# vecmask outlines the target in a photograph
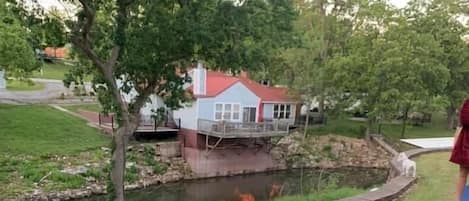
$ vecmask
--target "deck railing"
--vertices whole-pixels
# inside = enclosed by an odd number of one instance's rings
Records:
[[[213,121],[213,120],[198,119],[198,131],[203,134],[219,137],[228,137],[232,138],[237,137],[263,137],[278,136],[287,135],[289,132],[290,123],[282,122],[260,122],[260,123],[242,122]]]

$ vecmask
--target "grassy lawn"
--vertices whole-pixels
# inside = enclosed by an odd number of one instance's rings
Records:
[[[71,66],[59,63],[44,63],[43,72],[42,76],[41,73],[39,71],[35,71],[32,76],[32,77],[37,78],[51,79],[62,80],[64,79],[64,74],[69,72]]]
[[[441,153],[437,153],[424,155],[416,159],[419,179],[418,182],[412,190],[406,197],[403,201],[446,201],[455,200],[455,190],[458,174],[458,166],[448,162],[450,152],[443,152]]]
[[[348,197],[350,197],[364,192],[365,191],[359,189],[351,188],[343,187],[345,188],[331,189],[327,189],[313,194],[302,196],[288,196],[275,199],[275,201],[333,201]]]
[[[7,89],[11,91],[29,91],[40,90],[44,88],[45,87],[43,83],[35,82],[31,82],[16,80],[8,80],[7,83]]]
[[[62,112],[45,105],[32,105],[24,106],[0,104],[0,200],[11,198],[20,193],[30,192],[39,187],[44,191],[53,191],[78,188],[86,183],[86,177],[90,174],[97,179],[103,180],[104,176],[102,168],[108,157],[99,147],[108,147],[110,139],[96,129],[87,126],[85,121]],[[71,167],[85,164],[99,164],[97,168],[81,175],[73,175],[61,172],[65,167]],[[49,175],[43,183],[38,184],[45,175]]]
[[[317,135],[336,134],[343,135],[351,137],[363,137],[364,132],[366,131],[366,127],[365,122],[361,122],[357,121],[349,120],[348,117],[341,117],[337,118],[328,120],[327,125],[315,128],[311,128],[308,133],[312,135]],[[412,138],[435,137],[440,137],[451,136],[455,133],[452,131],[446,130],[445,125],[445,118],[444,114],[440,113],[434,113],[432,119],[432,123],[426,123],[422,126],[417,126],[407,125],[406,131],[405,138]],[[400,139],[402,124],[383,124],[381,128],[382,133],[386,136],[392,139]]]
[[[101,106],[98,104],[83,104],[79,105],[73,105],[61,106],[64,108],[71,111],[76,112],[79,110],[82,110],[94,112],[101,112]]]
[[[102,146],[107,146],[109,139],[94,128],[87,126],[85,121],[56,110],[48,106],[40,105],[22,106],[4,105],[0,105],[0,153],[38,155],[61,154],[71,154],[90,149]]]

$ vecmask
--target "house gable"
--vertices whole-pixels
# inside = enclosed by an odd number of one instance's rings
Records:
[[[242,120],[242,107],[255,107],[257,108],[260,102],[260,98],[258,97],[243,84],[241,82],[237,82],[231,86],[221,93],[214,97],[198,98],[199,103],[198,108],[199,106],[199,112],[198,116],[200,119],[215,120],[215,104],[219,103],[223,103],[240,104],[241,109],[240,113],[240,120]]]

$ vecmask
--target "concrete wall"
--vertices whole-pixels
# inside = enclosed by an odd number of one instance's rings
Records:
[[[175,157],[180,157],[181,155],[181,146],[179,141],[175,141],[177,142],[159,142],[155,144],[155,150],[156,154],[162,157],[168,158]]]
[[[193,172],[198,176],[210,177],[215,176],[236,174],[254,172],[259,172],[277,169],[283,169],[275,161],[268,152],[262,150],[248,149],[235,149],[213,150],[208,154],[203,150],[185,147],[184,150],[184,155],[186,160],[189,164]]]

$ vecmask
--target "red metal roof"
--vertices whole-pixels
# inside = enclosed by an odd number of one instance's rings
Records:
[[[287,88],[279,87],[270,87],[262,85],[256,82],[245,77],[238,77],[227,75],[221,72],[207,71],[207,78],[206,83],[207,88],[205,96],[196,96],[199,97],[214,97],[218,95],[229,88],[233,85],[238,82],[242,83],[245,86],[257,96],[261,99],[262,102],[298,102],[294,97],[289,96]],[[192,86],[188,89],[192,90]]]

